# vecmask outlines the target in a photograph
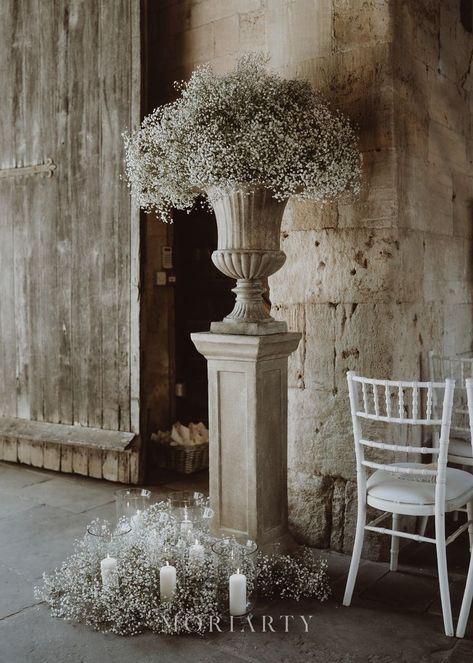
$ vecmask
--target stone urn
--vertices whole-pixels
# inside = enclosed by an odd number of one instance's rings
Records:
[[[209,187],[207,194],[216,216],[218,235],[218,249],[212,253],[212,262],[222,273],[238,281],[233,291],[237,295],[233,311],[221,321],[211,323],[211,332],[231,334],[262,335],[287,332],[286,322],[274,320],[268,312],[263,299],[264,289],[262,280],[278,271],[285,262],[286,256],[280,249],[280,231],[283,215],[287,201],[278,201],[272,197],[271,191],[262,187],[245,190],[233,191],[223,191]]]

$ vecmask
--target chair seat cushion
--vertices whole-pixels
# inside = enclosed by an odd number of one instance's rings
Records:
[[[422,480],[419,476],[418,481],[408,476],[402,478],[384,470],[376,470],[367,481],[367,492],[369,496],[380,500],[397,503],[417,505],[434,505],[436,484]],[[473,475],[465,471],[453,468],[446,468],[446,502],[459,502],[462,506],[473,497]],[[397,463],[397,466],[426,468],[422,464],[412,463]]]
[[[449,444],[449,455],[459,456],[468,458],[472,458],[472,445],[470,441],[461,438],[451,437]]]

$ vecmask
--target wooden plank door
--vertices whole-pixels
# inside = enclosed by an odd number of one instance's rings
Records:
[[[0,108],[0,416],[139,433],[139,322],[138,299],[139,275],[139,214],[131,203],[123,175],[122,131],[140,123],[140,1],[134,0],[3,0],[0,27],[0,73],[2,84]],[[52,177],[24,168],[45,163],[49,157],[56,166]]]

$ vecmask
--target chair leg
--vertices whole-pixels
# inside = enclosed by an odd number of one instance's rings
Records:
[[[458,511],[454,511],[452,515],[453,522],[458,522],[459,517],[459,513]]]
[[[449,587],[445,537],[445,522],[444,515],[435,515],[435,528],[436,544],[437,560],[440,594],[445,632],[446,636],[453,636],[454,634]]]
[[[390,571],[397,571],[398,569],[399,540],[399,537],[392,535],[391,538],[390,561]],[[392,513],[392,529],[398,532],[399,522],[399,514]]]
[[[366,522],[366,507],[364,503],[361,505],[359,501],[355,538],[350,567],[343,600],[343,606],[350,606],[352,598],[355,583],[358,571],[361,555],[364,537],[364,529]]]
[[[456,633],[457,638],[463,638],[465,633],[466,626],[470,611],[473,597],[473,548],[470,554],[470,560],[469,567],[460,613]]]
[[[473,502],[471,501],[467,503],[467,517],[469,525],[468,528],[470,553],[472,553],[473,551]]]
[[[418,532],[420,536],[424,536],[428,522],[428,516],[422,516],[420,517],[419,526],[419,532]]]

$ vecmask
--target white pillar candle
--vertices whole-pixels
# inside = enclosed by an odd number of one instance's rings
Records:
[[[229,583],[229,603],[230,615],[234,616],[238,616],[246,614],[247,610],[246,585],[246,576],[240,573],[238,568],[237,573],[230,576]]]
[[[198,540],[196,539],[194,544],[190,547],[189,552],[189,560],[195,562],[200,562],[204,560],[205,551],[204,550],[204,546],[200,544]]]
[[[111,587],[116,585],[118,580],[117,571],[117,560],[107,555],[107,557],[102,560],[100,565],[101,569],[102,585],[104,589]]]
[[[169,601],[173,599],[176,587],[176,568],[167,562],[165,567],[164,565],[160,570],[160,597],[161,601]]]

